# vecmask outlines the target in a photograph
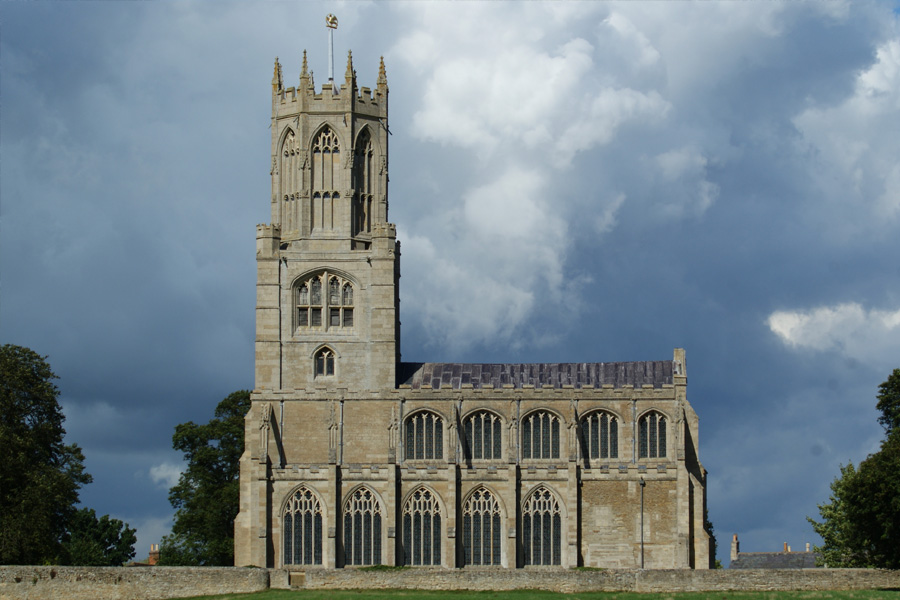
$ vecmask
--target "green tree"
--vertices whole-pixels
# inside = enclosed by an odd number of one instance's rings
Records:
[[[92,479],[83,466],[84,458],[79,446],[64,444],[63,416],[58,400],[59,390],[53,382],[56,378],[45,358],[27,348],[8,344],[0,347],[0,448],[4,449],[0,464],[0,564],[37,564],[58,562],[62,554],[61,540],[78,501],[78,490]]]
[[[83,508],[75,513],[69,521],[67,533],[64,537],[63,546],[65,553],[64,562],[69,565],[92,566],[120,566],[135,556],[136,531],[120,520],[104,515],[98,519],[93,509]]]
[[[187,465],[178,482],[170,491],[169,499],[176,512],[171,535],[163,537],[160,547],[160,564],[176,565],[233,565],[233,524],[239,508],[239,459],[244,449],[244,418],[250,407],[250,392],[243,390],[231,394],[218,404],[212,420],[204,426],[189,422],[178,425],[173,436],[173,447],[184,454]]]
[[[831,483],[832,495],[829,503],[818,506],[822,522],[808,518],[814,529],[823,539],[823,545],[815,548],[822,554],[822,562],[832,567],[865,567],[900,568],[900,432],[900,369],[895,369],[886,381],[879,386],[878,407],[882,414],[878,420],[885,428],[887,435],[879,450],[862,461],[856,469],[850,464],[841,468],[841,475]]]
[[[879,389],[877,409],[883,414],[878,418],[879,423],[885,428],[888,438],[895,432],[900,430],[900,369],[895,369],[885,382],[879,385]]]

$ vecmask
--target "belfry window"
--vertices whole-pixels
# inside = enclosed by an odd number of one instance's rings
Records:
[[[666,432],[667,428],[666,417],[655,411],[653,411],[641,417],[639,421],[638,436],[639,458],[666,458]]]
[[[284,564],[313,565],[322,565],[322,543],[323,517],[321,504],[317,497],[307,487],[303,486],[292,495],[285,508],[283,514],[283,532]]]
[[[322,273],[300,282],[296,286],[295,295],[297,322],[296,327],[301,330],[308,328],[319,328],[336,329],[353,327],[354,319],[354,296],[352,283],[336,275]],[[327,280],[327,287],[323,290]]]
[[[522,513],[522,540],[525,565],[561,565],[561,549],[562,527],[559,503],[555,496],[544,486],[540,486],[537,490],[528,497],[523,504]]]
[[[464,443],[465,459],[470,460],[501,460],[501,446],[502,440],[501,433],[502,429],[500,417],[494,413],[487,411],[478,411],[464,417]]]
[[[558,459],[560,442],[560,422],[558,416],[547,411],[537,411],[531,413],[522,420],[522,458],[527,459]]]
[[[316,230],[330,230],[334,228],[334,212],[336,203],[339,198],[340,174],[340,148],[337,136],[329,127],[325,127],[319,133],[314,140],[312,148],[312,184],[311,229]]]
[[[373,145],[368,130],[364,130],[359,136],[354,153],[353,186],[355,193],[353,200],[352,211],[353,235],[371,232],[372,218],[372,208],[374,189],[374,158]]]
[[[501,565],[501,544],[502,540],[501,523],[501,514],[499,502],[490,491],[484,488],[479,488],[466,501],[463,507],[463,539],[464,561],[465,565]]]
[[[438,415],[429,411],[420,411],[410,416],[406,421],[406,452],[405,459],[410,460],[438,460],[443,458],[443,419]]]
[[[344,512],[344,559],[346,565],[376,565],[382,563],[382,545],[381,541],[382,515],[382,509],[373,492],[366,488],[362,488],[355,491],[350,497],[345,505]]]
[[[441,517],[440,510],[437,500],[431,491],[422,488],[417,490],[409,497],[403,510],[403,563],[407,565],[441,565]]]
[[[293,131],[288,130],[284,138],[281,149],[279,178],[282,200],[280,220],[279,224],[284,232],[290,232],[298,229],[298,217],[297,200],[300,196],[301,184],[301,169],[302,159],[300,146]]]
[[[618,419],[613,415],[604,411],[598,411],[589,414],[581,420],[580,439],[583,457],[588,460],[618,458]]]
[[[315,356],[315,372],[316,376],[333,376],[335,373],[335,354],[331,349],[326,347],[318,351]]]

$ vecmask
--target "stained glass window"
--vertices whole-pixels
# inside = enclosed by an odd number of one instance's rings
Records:
[[[501,561],[501,519],[499,503],[491,492],[484,488],[480,488],[470,495],[463,508],[463,540],[464,560],[466,565],[499,565]]]
[[[344,512],[344,551],[345,565],[370,565],[381,564],[381,526],[382,512],[380,504],[371,490],[361,487],[352,494],[345,505]]]
[[[464,434],[465,440],[464,449],[467,460],[499,460],[501,456],[501,422],[500,417],[490,411],[478,411],[465,417],[464,422]]]
[[[323,517],[321,504],[317,496],[305,486],[301,486],[291,497],[285,507],[283,514],[283,527],[284,565],[295,564],[318,565],[322,564],[322,543]]]
[[[583,456],[588,460],[618,458],[618,419],[613,415],[604,411],[598,411],[589,414],[581,420],[581,443]]]
[[[439,504],[431,491],[423,488],[412,493],[403,509],[403,559],[405,565],[441,565],[441,518]]]
[[[646,414],[640,418],[638,430],[639,444],[639,458],[666,458],[666,417],[655,411]]]
[[[524,459],[559,459],[560,433],[560,422],[558,416],[547,411],[535,411],[524,418],[522,422],[522,451]]]
[[[561,565],[561,516],[559,504],[555,496],[546,487],[542,485],[524,501],[522,512],[522,523],[523,531],[522,540],[525,565]]]
[[[443,446],[442,442],[443,426],[443,419],[438,415],[429,411],[420,411],[410,416],[406,421],[406,460],[439,460],[443,458]]]

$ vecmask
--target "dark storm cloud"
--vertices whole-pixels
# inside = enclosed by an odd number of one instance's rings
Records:
[[[815,539],[804,519],[825,498],[838,466],[872,452],[880,434],[873,406],[876,387],[900,361],[891,314],[900,309],[897,212],[891,212],[898,147],[897,19],[889,4],[605,3],[453,4],[3,3],[1,100],[2,339],[48,355],[60,381],[70,440],[83,445],[95,482],[83,492],[84,503],[139,526],[139,554],[166,532],[171,512],[165,495],[181,461],[169,444],[175,423],[208,420],[216,403],[233,390],[252,387],[255,288],[254,224],[269,221],[270,83],[274,56],[280,56],[288,86],[296,83],[304,47],[319,86],[327,79],[324,14],[338,13],[336,73],[341,77],[350,46],[361,85],[374,85],[379,55],[385,54],[391,91],[391,214],[403,242],[403,351],[405,360],[590,361],[665,359],[676,345],[688,348],[689,397],[701,417],[701,459],[710,471],[709,504],[723,550],[732,531],[740,533],[746,550],[770,550]],[[769,325],[775,311],[783,311],[782,334]]]

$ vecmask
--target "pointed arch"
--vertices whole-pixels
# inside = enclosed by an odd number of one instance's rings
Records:
[[[485,409],[479,409],[468,413],[462,418],[463,428],[462,435],[464,440],[463,447],[465,459],[469,461],[474,460],[500,460],[502,456],[502,443],[503,419],[498,413]]]
[[[299,333],[312,330],[350,329],[354,324],[354,293],[355,281],[342,272],[321,269],[309,272],[295,279],[292,284],[292,291],[295,310],[295,330]]]
[[[561,437],[561,432],[564,428],[565,421],[559,413],[545,408],[541,408],[531,411],[522,417],[520,426],[521,430],[522,459],[558,459],[560,455]]]
[[[335,203],[339,196],[341,164],[340,141],[337,133],[329,124],[323,124],[312,137],[310,150],[311,162],[311,195],[312,201],[310,220],[311,230],[330,230],[334,228],[334,217]]]
[[[656,409],[651,409],[638,416],[638,455],[639,459],[652,458],[663,458],[667,457],[668,418],[664,413]]]
[[[416,566],[423,565],[441,565],[442,523],[442,503],[436,492],[427,486],[422,485],[412,491],[405,499],[402,510],[402,536],[403,564]]]
[[[420,409],[409,414],[404,420],[405,452],[405,460],[439,460],[443,459],[444,418],[434,410]]]
[[[375,160],[374,141],[368,126],[364,126],[357,136],[354,148],[353,175],[352,185],[354,192],[352,207],[352,235],[366,234],[371,233],[373,201],[376,185]]]
[[[463,523],[462,542],[465,565],[500,565],[502,558],[502,548],[503,538],[502,531],[503,513],[502,506],[496,494],[484,485],[480,485],[471,491],[464,501],[462,511]]]
[[[560,500],[556,493],[544,484],[540,484],[526,496],[522,504],[522,533],[521,540],[522,544],[524,565],[561,565],[562,557],[563,514]]]
[[[345,565],[373,565],[382,564],[382,540],[383,504],[377,494],[369,486],[361,485],[353,489],[347,496],[343,506],[344,560]]]
[[[323,535],[325,516],[325,504],[317,492],[309,485],[302,483],[286,496],[282,506],[282,534],[283,564],[322,565]]]
[[[280,165],[279,172],[279,196],[281,204],[281,226],[284,233],[296,230],[299,224],[299,201],[302,184],[302,153],[298,137],[291,127],[286,127],[282,133],[279,145],[279,152],[278,161]]]
[[[579,438],[582,453],[585,463],[589,466],[591,460],[602,460],[619,458],[619,430],[620,418],[612,411],[605,409],[595,409],[582,416],[580,421]]]

